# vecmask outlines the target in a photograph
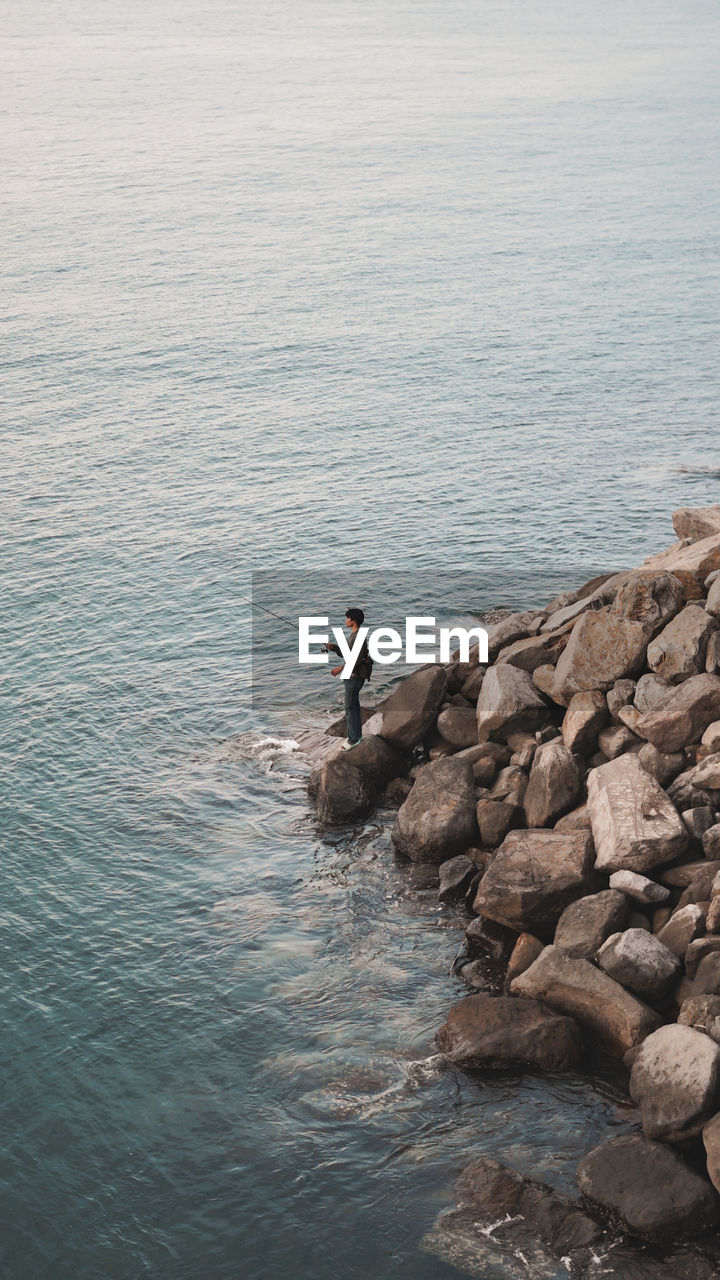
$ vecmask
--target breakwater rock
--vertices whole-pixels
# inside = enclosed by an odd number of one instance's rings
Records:
[[[442,899],[464,901],[470,916],[467,965],[460,972],[471,986],[476,955],[486,951],[507,968],[503,995],[470,995],[450,1009],[437,1043],[458,1070],[566,1070],[599,1048],[622,1059],[629,1073],[628,1091],[640,1110],[643,1134],[613,1139],[585,1156],[577,1175],[586,1213],[654,1244],[680,1241],[717,1227],[720,1203],[720,952],[720,507],[674,513],[680,542],[635,569],[609,573],[538,608],[511,615],[489,628],[489,663],[453,661],[416,671],[399,685],[367,727],[375,731],[360,748],[317,764],[309,783],[322,821],[344,823],[362,815],[383,797],[399,806],[390,839],[402,858],[438,865]],[[546,1206],[547,1194],[493,1168],[494,1181]]]

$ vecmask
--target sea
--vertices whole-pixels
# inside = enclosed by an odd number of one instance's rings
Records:
[[[326,668],[290,665],[298,610],[341,624],[348,605],[361,605],[375,626],[405,610],[466,623],[491,609],[532,607],[600,572],[631,566],[673,542],[672,510],[720,501],[718,6],[710,0],[514,0],[0,0],[0,105],[2,660],[0,680],[1,971],[0,1275],[6,1280],[444,1280],[464,1274],[432,1241],[460,1170],[485,1153],[574,1197],[577,1160],[609,1136],[638,1129],[638,1117],[611,1071],[591,1061],[582,1075],[466,1076],[446,1066],[434,1034],[465,988],[452,970],[467,919],[392,853],[389,809],[349,828],[321,830],[308,803],[302,742],[339,715],[341,691]],[[534,1278],[533,1262],[498,1254],[477,1275]],[[370,702],[389,692],[402,671],[387,666],[372,678]]]

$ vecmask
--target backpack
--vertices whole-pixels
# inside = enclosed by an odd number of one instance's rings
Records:
[[[356,665],[354,674],[366,681],[371,679],[373,667],[373,661],[369,653],[367,642],[364,642]]]

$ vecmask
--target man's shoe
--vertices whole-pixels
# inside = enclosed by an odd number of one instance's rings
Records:
[[[359,739],[355,742],[345,741],[342,745],[341,750],[347,751],[358,745],[358,743],[363,739]]]

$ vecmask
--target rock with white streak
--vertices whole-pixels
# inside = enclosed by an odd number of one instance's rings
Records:
[[[567,1013],[593,1033],[602,1045],[615,1055],[622,1056],[630,1049],[641,1043],[661,1023],[658,1014],[587,960],[569,955],[556,946],[547,946],[533,964],[511,984],[511,992],[515,995],[542,1001],[560,1012]]]
[[[699,604],[689,604],[668,623],[647,649],[647,665],[664,679],[676,684],[704,671],[706,649],[709,636],[717,629],[717,623]]]
[[[656,866],[672,861],[683,853],[688,843],[688,834],[677,811],[654,778],[644,769],[636,756],[625,756],[592,770],[588,777],[588,804],[596,852],[596,869],[611,873],[622,870],[644,872]]]
[[[648,905],[654,905],[666,901],[670,896],[670,890],[654,881],[636,872],[621,870],[612,874],[609,879],[609,887],[622,892],[637,902]]]
[[[651,1004],[663,1000],[669,993],[680,975],[681,963],[677,956],[656,937],[642,928],[630,928],[622,932],[612,935],[604,942],[597,954],[597,963],[609,976]]]
[[[509,664],[501,664],[488,668],[477,702],[477,717],[478,739],[482,741],[492,737],[505,741],[508,735],[519,730],[533,730],[548,721],[549,713],[546,703],[533,684],[531,676],[523,670]]]
[[[631,1098],[641,1107],[643,1131],[647,1138],[668,1142],[681,1142],[698,1135],[716,1110],[719,1102],[718,1089],[720,1082],[720,1049],[710,1038],[692,1027],[676,1024],[660,1027],[644,1040],[632,1066],[629,1087]]]

